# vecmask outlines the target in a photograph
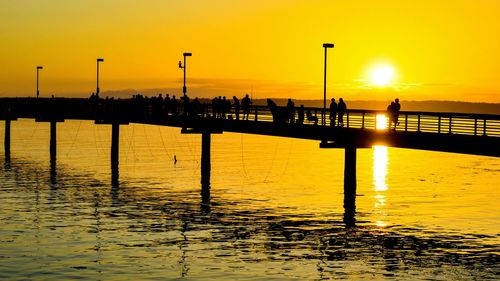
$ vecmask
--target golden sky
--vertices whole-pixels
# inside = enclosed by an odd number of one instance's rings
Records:
[[[500,102],[500,0],[391,1],[387,0],[317,1],[271,0],[211,0],[156,1],[148,0],[25,0],[21,1],[0,1],[0,61],[0,96],[34,96],[36,92],[36,64],[45,66],[40,73],[40,91],[42,96],[53,94],[60,96],[88,95],[95,90],[96,57],[106,59],[101,65],[100,84],[101,92],[131,89],[178,94],[182,93],[182,71],[176,66],[184,51],[191,51],[194,55],[188,59],[188,95],[242,95],[252,90],[253,97],[286,97],[308,99],[322,99],[323,92],[324,42],[333,42],[336,48],[328,50],[328,96],[339,97],[350,100],[390,100],[396,96],[408,100],[448,100]],[[395,75],[388,86],[373,86],[369,74],[379,65],[388,65],[394,69]]]

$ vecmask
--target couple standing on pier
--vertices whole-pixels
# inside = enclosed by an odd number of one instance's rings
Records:
[[[332,98],[331,101],[329,108],[329,114],[330,124],[332,127],[336,126],[336,118],[338,114],[338,121],[337,126],[342,127],[344,126],[343,121],[343,117],[347,110],[347,107],[343,99],[344,98],[339,98],[339,100],[338,104],[336,103],[335,98]]]
[[[392,123],[394,126],[392,130],[394,131],[396,130],[396,126],[399,125],[398,119],[401,106],[397,97],[387,108],[387,114],[389,118],[388,120],[389,122],[389,130],[391,129]]]

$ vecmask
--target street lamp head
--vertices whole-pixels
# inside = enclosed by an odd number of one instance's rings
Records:
[[[41,66],[37,66],[37,69],[43,69],[43,67]]]
[[[102,58],[97,58],[97,62],[102,62],[105,60]]]
[[[184,57],[188,56],[192,56],[192,53],[186,52],[182,54],[184,55],[182,56],[186,56]]]
[[[334,48],[334,44],[332,43],[324,43],[323,46],[325,48]]]

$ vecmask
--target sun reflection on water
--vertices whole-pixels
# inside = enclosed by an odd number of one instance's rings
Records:
[[[387,190],[387,186],[386,182],[388,163],[388,148],[385,146],[377,145],[373,147],[373,182],[375,191],[383,191]]]
[[[375,197],[374,209],[375,213],[379,213],[379,218],[375,224],[379,227],[384,227],[388,225],[381,219],[386,216],[385,209],[386,201],[386,197],[385,192],[388,188],[386,181],[388,170],[388,148],[385,146],[378,145],[373,147],[373,183],[375,192],[374,199]]]

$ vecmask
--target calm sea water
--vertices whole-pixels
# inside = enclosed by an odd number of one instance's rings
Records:
[[[319,149],[319,142],[226,133],[212,137],[212,185],[210,197],[200,195],[200,135],[180,135],[180,129],[133,124],[121,127],[120,146],[120,179],[118,184],[111,184],[109,156],[111,129],[109,125],[96,125],[87,121],[68,121],[58,124],[58,157],[56,174],[51,177],[49,161],[49,124],[25,120],[12,122],[12,160],[0,169],[0,279],[65,280],[75,278],[91,280],[159,279],[224,280],[309,280],[332,279],[371,280],[483,280],[500,278],[500,212],[499,207],[500,159],[485,157],[379,147],[358,150],[358,182],[355,225],[344,223],[343,194],[343,149]],[[174,164],[174,154],[179,161]]]

